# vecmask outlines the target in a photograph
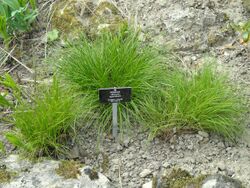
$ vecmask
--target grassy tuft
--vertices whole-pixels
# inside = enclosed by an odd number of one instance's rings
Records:
[[[10,182],[12,178],[16,177],[18,174],[15,172],[8,171],[7,169],[3,168],[1,168],[0,171],[0,183],[8,183]]]
[[[208,175],[203,175],[196,177],[191,176],[187,171],[180,169],[173,169],[170,174],[169,174],[166,176],[162,176],[161,180],[162,182],[162,187],[167,188],[177,188],[190,187],[197,188],[201,187],[203,182],[207,176]]]
[[[0,95],[0,107],[2,107],[11,106],[9,102],[5,97],[6,96],[1,95],[1,92]]]
[[[79,169],[79,167],[80,169],[83,165],[78,162],[74,161],[63,161],[58,165],[60,166],[56,169],[56,173],[61,176],[62,176],[66,179],[76,179],[78,175],[81,175],[81,173]]]
[[[235,94],[234,90],[227,81],[226,77],[216,72],[216,71],[212,65],[206,65],[195,73],[189,74],[176,69],[168,73],[169,77],[167,83],[167,89],[162,90],[160,94],[155,95],[145,99],[144,114],[146,127],[149,128],[152,138],[167,131],[174,127],[178,129],[184,129],[202,130],[219,134],[231,140],[243,133],[244,127],[239,122],[240,119],[243,113],[243,106],[240,97]]]
[[[58,82],[55,78],[52,84],[49,88],[45,89],[45,88],[39,90],[39,95],[35,97],[31,103],[27,102],[23,102],[18,105],[15,110],[13,114],[14,123],[16,130],[12,132],[6,134],[7,139],[14,145],[22,149],[31,156],[55,156],[59,153],[64,151],[63,143],[67,140],[68,133],[74,128],[74,120],[77,115],[78,111],[75,102],[74,96],[71,95],[69,91],[66,91],[60,87]]]
[[[146,47],[142,48],[142,46],[138,39],[138,33],[131,29],[123,28],[115,34],[113,34],[106,32],[101,33],[99,37],[94,41],[90,41],[84,37],[78,46],[71,46],[60,62],[60,70],[65,80],[66,80],[73,86],[77,86],[79,91],[85,96],[85,105],[89,106],[94,114],[92,117],[95,121],[94,121],[101,129],[106,130],[110,128],[111,122],[111,105],[100,104],[98,97],[98,88],[125,87],[132,87],[132,101],[129,103],[123,103],[119,104],[119,124],[121,131],[123,126],[127,126],[139,117],[138,113],[140,109],[139,103],[146,95],[150,95],[154,91],[159,89],[165,77],[165,71],[158,55],[154,50]]]

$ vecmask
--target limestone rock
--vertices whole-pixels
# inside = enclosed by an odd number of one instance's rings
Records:
[[[157,187],[166,188],[179,187],[192,188],[196,187],[203,188],[243,188],[243,187],[240,181],[230,178],[230,177],[218,174],[212,175],[199,175],[195,176],[191,175],[188,171],[180,169],[175,169],[175,168],[171,170],[173,171],[166,171],[164,172],[158,176],[154,176],[151,182],[149,182],[143,185],[146,188]]]
[[[149,169],[145,169],[139,174],[141,178],[144,178],[150,175],[151,173],[152,175],[152,171]]]
[[[162,166],[165,168],[167,168],[171,167],[171,164],[167,161],[165,162],[164,162]]]
[[[10,155],[7,159],[3,160],[3,164],[5,164],[7,169],[17,175],[8,183],[4,183],[0,184],[0,187],[11,188],[22,187],[29,188],[52,187],[56,187],[71,188],[75,187],[80,188],[108,188],[112,187],[109,179],[99,172],[95,172],[92,168],[87,166],[79,168],[79,174],[77,174],[77,178],[67,179],[60,176],[55,172],[58,167],[61,161],[47,160],[43,161],[35,164],[33,164],[26,160],[22,159],[16,155]]]
[[[149,182],[148,182],[142,185],[142,188],[153,188],[152,185],[152,181],[151,181]]]
[[[228,187],[233,188],[242,188],[242,186],[240,182],[231,178],[227,176],[221,175],[217,174],[219,175],[215,175],[207,177],[204,181],[201,188],[230,188]]]
[[[210,137],[209,136],[209,134],[208,133],[203,131],[199,131],[198,134],[203,137],[206,138]]]

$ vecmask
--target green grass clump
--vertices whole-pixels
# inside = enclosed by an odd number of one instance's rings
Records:
[[[52,85],[44,89],[39,90],[39,94],[30,102],[23,101],[16,107],[12,115],[14,122],[16,128],[14,132],[10,132],[6,134],[7,139],[14,145],[20,148],[31,156],[55,156],[61,152],[64,152],[64,147],[63,145],[67,138],[68,134],[74,127],[74,121],[79,111],[78,110],[74,96],[70,92],[63,89],[59,85],[58,81],[54,78]]]
[[[10,106],[10,104],[8,100],[7,100],[3,94],[2,96],[0,92],[0,107]]]
[[[167,66],[162,62],[162,58],[151,48],[143,46],[138,39],[138,33],[128,28],[123,28],[117,33],[113,34],[106,32],[101,33],[94,42],[84,38],[77,45],[69,47],[60,60],[58,64],[60,68],[61,75],[71,86],[81,92],[84,97],[83,104],[92,111],[91,118],[101,131],[106,130],[111,128],[111,104],[99,104],[98,93],[98,88],[125,87],[132,87],[132,101],[128,103],[123,103],[119,104],[119,123],[121,132],[124,126],[134,123],[144,124],[149,129],[151,137],[158,135],[174,127],[181,129],[203,130],[220,134],[227,138],[232,139],[241,134],[244,128],[238,123],[243,111],[242,102],[239,96],[235,94],[233,89],[224,76],[217,73],[213,66],[207,65],[201,69],[194,73],[188,73],[178,68],[174,68]]]
[[[77,87],[85,97],[85,105],[89,106],[94,114],[91,118],[95,120],[96,124],[102,129],[110,128],[112,110],[110,104],[99,104],[98,91],[99,88],[123,87],[132,87],[132,101],[128,103],[123,103],[119,104],[119,125],[122,131],[122,126],[129,125],[139,117],[138,113],[140,110],[140,104],[144,97],[158,91],[164,81],[165,73],[164,66],[161,62],[157,53],[151,48],[146,47],[142,48],[142,46],[138,39],[138,33],[130,29],[122,29],[118,33],[113,34],[106,32],[101,33],[99,37],[93,41],[83,38],[78,46],[71,46],[60,62],[60,70],[65,80],[66,80],[72,85]]]
[[[190,74],[176,69],[168,72],[169,78],[167,82],[167,89],[164,89],[161,93],[146,99],[144,110],[145,123],[149,129],[152,137],[165,132],[175,127],[178,129],[185,129],[202,130],[210,132],[214,132],[232,140],[243,133],[244,128],[239,121],[244,109],[242,104],[241,97],[236,95],[232,87],[227,81],[226,77],[216,72],[212,65],[206,65],[195,73]]]
[[[15,107],[15,103],[16,103],[19,101],[20,101],[22,94],[20,90],[20,88],[9,74],[5,74],[4,76],[0,76],[0,119],[1,119],[0,121],[8,121],[8,114],[6,115],[4,114],[6,109],[13,110]],[[15,102],[13,100],[15,99]]]

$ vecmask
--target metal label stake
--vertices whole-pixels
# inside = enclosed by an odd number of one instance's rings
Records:
[[[118,103],[123,102],[127,102],[131,101],[131,95],[132,91],[131,87],[122,87],[118,88],[114,87],[115,88],[103,88],[99,89],[99,99],[101,103],[112,103],[112,134],[113,138],[117,141],[118,133]]]
[[[118,130],[118,103],[112,103],[112,123],[113,121],[112,133],[113,139],[114,137],[116,141],[117,140]]]

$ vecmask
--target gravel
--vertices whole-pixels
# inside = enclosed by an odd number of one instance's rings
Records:
[[[130,139],[129,146],[126,146],[121,143],[116,143],[111,139],[105,138],[99,145],[99,151],[109,159],[106,162],[106,169],[102,169],[104,160],[100,156],[97,151],[97,136],[94,130],[88,130],[88,134],[82,134],[78,139],[79,148],[85,150],[88,155],[84,157],[85,163],[98,169],[118,185],[122,184],[123,187],[129,187],[133,188],[140,187],[145,183],[149,182],[153,176],[153,174],[157,174],[164,169],[181,168],[188,171],[192,175],[197,176],[203,174],[214,174],[218,173],[223,175],[227,175],[233,178],[239,179],[246,187],[250,187],[250,143],[241,139],[237,144],[230,143],[215,135],[201,137],[200,133],[194,134],[184,134],[176,137],[176,143],[169,143],[171,141],[156,139],[152,141],[148,141],[146,133],[137,129],[133,133],[126,137]],[[86,133],[86,129],[82,132]],[[88,139],[88,143],[84,142]],[[120,148],[116,148],[118,144]],[[193,148],[189,148],[191,144]]]

